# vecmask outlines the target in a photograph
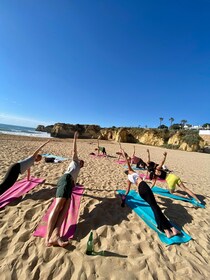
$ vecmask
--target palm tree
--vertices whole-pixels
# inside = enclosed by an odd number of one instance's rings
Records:
[[[184,126],[187,122],[187,120],[181,120],[182,129]]]
[[[170,122],[170,126],[172,126],[173,121],[174,123],[174,118],[172,116],[169,120]]]
[[[158,118],[160,119],[160,127],[163,120],[163,118],[162,117]]]

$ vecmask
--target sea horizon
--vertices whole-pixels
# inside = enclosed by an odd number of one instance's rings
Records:
[[[4,134],[15,135],[23,136],[40,137],[47,138],[51,137],[50,133],[38,131],[36,131],[36,128],[24,126],[15,125],[7,124],[0,123],[0,134]]]

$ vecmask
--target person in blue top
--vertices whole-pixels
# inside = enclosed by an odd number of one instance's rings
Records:
[[[55,199],[55,205],[51,212],[49,216],[45,241],[46,246],[56,246],[65,247],[68,243],[68,241],[63,241],[60,235],[60,229],[66,214],[70,205],[72,191],[77,182],[77,178],[80,170],[84,165],[84,161],[79,159],[77,153],[77,146],[76,142],[78,135],[77,130],[74,135],[73,146],[73,155],[72,160],[69,165],[66,172],[60,177],[57,183],[57,189]]]
[[[3,180],[0,185],[0,195],[1,195],[7,190],[14,185],[14,184],[17,180],[19,176],[19,174],[22,174],[26,172],[27,170],[27,179],[29,182],[30,178],[30,169],[32,165],[34,165],[35,162],[39,162],[42,158],[42,157],[39,153],[39,151],[51,140],[48,140],[48,141],[41,145],[33,154],[26,158],[15,163],[10,166]]]

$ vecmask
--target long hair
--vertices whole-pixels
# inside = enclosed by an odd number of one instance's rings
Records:
[[[151,170],[149,176],[150,181],[151,180],[155,178],[155,171],[153,170]]]

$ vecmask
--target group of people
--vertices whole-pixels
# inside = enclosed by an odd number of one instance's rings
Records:
[[[196,199],[200,204],[200,202],[196,195],[184,185],[180,178],[171,172],[164,166],[167,154],[166,151],[163,155],[164,157],[160,164],[151,161],[150,156],[150,151],[147,149],[148,158],[146,163],[139,157],[135,156],[135,146],[132,157],[129,157],[122,147],[120,143],[120,152],[118,152],[118,156],[123,158],[127,164],[128,168],[125,172],[127,176],[127,189],[125,195],[122,195],[122,201],[121,206],[124,207],[125,205],[126,198],[130,190],[131,184],[137,185],[139,194],[150,206],[154,214],[158,229],[164,232],[168,238],[181,233],[170,223],[170,222],[165,216],[158,205],[151,189],[155,184],[158,178],[165,179],[168,185],[170,192],[174,194],[176,185],[177,185],[190,196]],[[69,241],[63,241],[60,235],[60,229],[66,213],[70,205],[72,191],[77,181],[80,169],[84,166],[84,161],[78,158],[77,145],[78,132],[75,132],[73,142],[73,152],[72,159],[66,171],[59,179],[57,183],[57,188],[55,198],[55,204],[49,216],[47,230],[46,238],[45,240],[46,246],[53,246],[55,245],[63,247],[67,245]],[[17,181],[19,174],[23,174],[27,170],[27,179],[30,180],[30,167],[36,162],[40,161],[43,158],[39,152],[50,140],[49,140],[43,144],[30,156],[25,159],[11,165],[2,182],[0,185],[0,196]],[[136,167],[141,167],[145,169],[149,172],[149,177],[153,182],[151,187],[140,177],[138,173],[133,170],[132,164],[136,164]],[[105,147],[99,147],[99,140],[97,149],[98,153],[102,152],[103,155],[107,155],[106,152]],[[179,192],[178,195],[183,196]]]
[[[60,229],[66,213],[70,205],[71,196],[73,187],[75,186],[80,169],[84,166],[84,161],[78,158],[77,149],[77,144],[78,132],[75,132],[73,142],[73,151],[72,160],[69,165],[66,171],[59,179],[57,183],[57,188],[55,198],[55,204],[49,216],[47,228],[46,241],[47,246],[57,245],[62,247],[67,246],[68,242],[63,241],[60,236]],[[30,181],[30,168],[37,162],[41,161],[42,155],[38,152],[51,140],[49,140],[43,144],[31,155],[25,159],[11,165],[8,170],[0,186],[0,195],[5,192],[14,185],[20,175],[27,171],[27,180]]]

